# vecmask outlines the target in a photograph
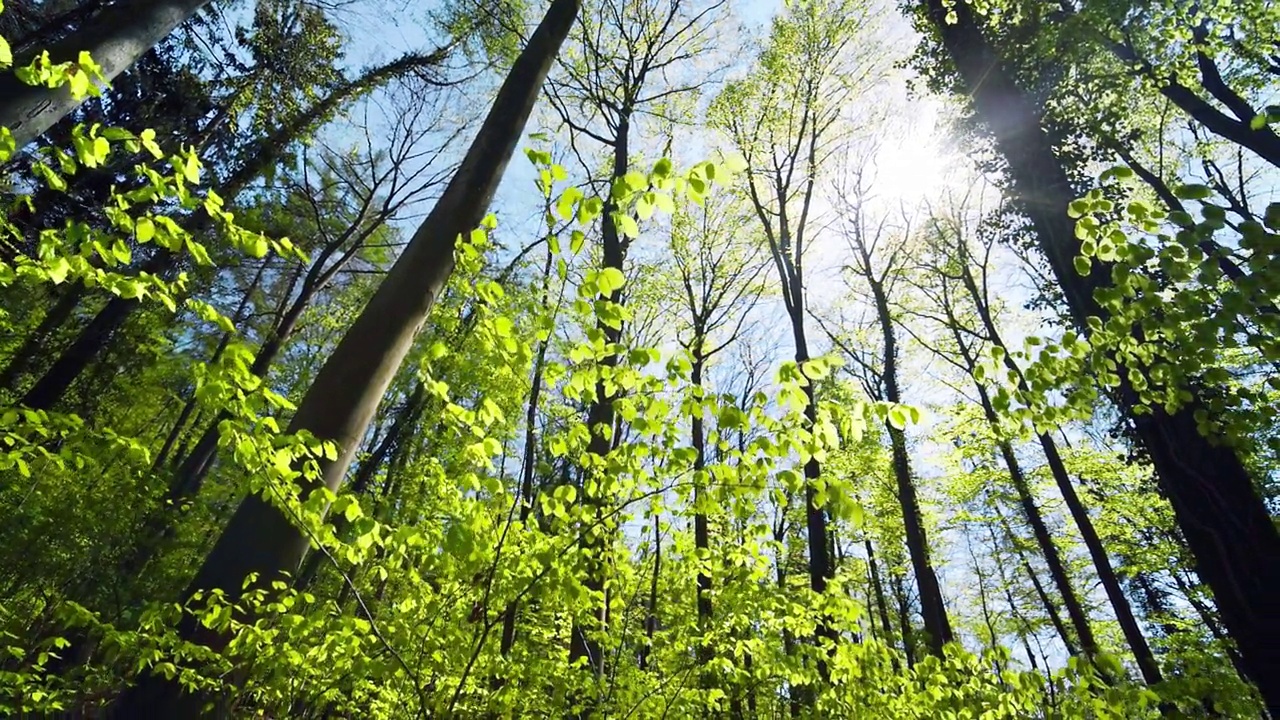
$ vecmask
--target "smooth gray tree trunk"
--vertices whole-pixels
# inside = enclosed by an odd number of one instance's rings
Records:
[[[105,80],[109,82],[133,65],[138,59],[200,10],[210,0],[125,0],[104,11],[91,22],[49,48],[37,48],[15,59],[15,66],[27,65],[41,50],[48,50],[52,61],[58,63],[77,60],[81,51],[87,51],[100,67]],[[79,106],[83,100],[75,100],[65,86],[57,89],[26,85],[10,72],[0,75],[0,126],[9,127],[17,148],[26,146]]]
[[[580,9],[580,0],[555,0],[502,84],[490,111],[451,182],[376,292],[327,360],[300,403],[287,432],[307,431],[338,446],[336,460],[321,463],[321,476],[318,481],[301,480],[303,496],[322,485],[336,492],[386,391],[455,267],[454,254],[459,237],[479,226],[521,136],[551,66]],[[297,568],[309,545],[308,537],[279,508],[255,494],[243,500],[184,594],[184,601],[196,593],[222,589],[230,602],[237,602],[244,593],[245,579],[252,574],[268,583]],[[112,710],[116,717],[189,717],[197,715],[207,699],[184,694],[179,683],[150,674],[123,695]],[[230,639],[226,634],[206,628],[189,614],[179,624],[180,636],[220,651]]]

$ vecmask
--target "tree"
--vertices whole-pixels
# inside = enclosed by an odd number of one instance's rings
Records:
[[[579,10],[577,0],[555,0],[513,66],[455,176],[376,293],[320,371],[289,425],[290,432],[304,431],[336,445],[335,455],[324,465],[317,486],[336,490],[385,390],[451,272],[457,239],[476,228],[515,148],[542,83]],[[260,496],[249,496],[241,504],[184,595],[217,588],[233,594],[243,590],[250,574],[266,580],[297,567],[310,541],[278,507]],[[116,710],[127,714],[136,708],[191,707],[175,683],[151,676],[122,697]],[[215,648],[227,640],[187,617],[181,626],[183,634]]]
[[[773,23],[769,42],[751,76],[728,86],[717,100],[716,121],[745,160],[748,192],[775,266],[793,338],[795,363],[802,367],[812,359],[805,327],[804,261],[815,193],[824,167],[841,132],[840,112],[846,100],[856,96],[858,82],[840,75],[845,71],[863,72],[862,80],[874,71],[857,67],[858,61],[869,58],[875,49],[857,44],[858,35],[871,24],[865,7],[853,2],[835,5],[795,2]],[[825,509],[815,504],[816,492],[814,485],[821,475],[821,463],[813,457],[805,465],[805,509],[809,560],[808,571],[811,590],[822,594],[834,574]],[[816,423],[818,401],[812,383],[806,389],[810,425]],[[818,635],[834,643],[835,635],[829,627],[818,627]]]
[[[1239,645],[1245,666],[1270,706],[1279,703],[1280,681],[1270,669],[1280,667],[1274,656],[1280,646],[1280,624],[1259,620],[1270,616],[1262,609],[1280,600],[1280,537],[1237,453],[1226,443],[1213,443],[1200,432],[1194,401],[1172,411],[1159,407],[1132,417],[1133,426],[1148,450],[1205,579],[1214,592],[1231,635]],[[1074,260],[1080,249],[1067,211],[1075,193],[1040,126],[1036,109],[1001,68],[999,56],[987,43],[970,9],[962,3],[949,10],[938,1],[927,4],[928,16],[973,95],[974,102],[1010,167],[1010,178],[1039,237],[1040,244],[1062,288],[1075,323],[1087,330],[1087,317],[1104,317],[1093,294],[1108,281],[1097,263],[1086,278],[1076,273]],[[1122,404],[1130,409],[1137,400],[1125,370],[1120,371]]]
[[[898,365],[899,355],[895,315],[891,303],[904,273],[903,263],[912,252],[913,238],[909,218],[901,228],[890,227],[887,211],[877,219],[869,205],[869,168],[864,165],[850,170],[847,181],[836,184],[840,195],[837,201],[838,225],[852,258],[847,268],[850,278],[866,288],[880,350],[878,358],[867,358],[833,335],[828,336],[858,365],[856,370],[873,399],[898,405],[903,402]],[[940,656],[945,645],[955,639],[937,578],[911,467],[903,421],[886,417],[898,497],[901,506],[909,554],[918,589],[927,641],[932,652]]]
[[[9,128],[11,147],[23,148],[76,108],[92,90],[94,83],[111,81],[207,4],[208,0],[181,0],[159,3],[142,0],[124,0],[99,13],[88,22],[47,49],[36,48],[15,60],[19,68],[34,64],[33,84],[27,84],[11,74],[0,75],[0,93],[5,99],[0,105],[0,127]],[[46,85],[47,79],[64,77],[71,81],[65,86],[51,88]],[[48,60],[35,52],[48,52]]]

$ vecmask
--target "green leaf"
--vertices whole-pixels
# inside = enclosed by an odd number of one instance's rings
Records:
[[[246,248],[246,252],[252,257],[257,258],[261,258],[265,256],[269,249],[269,244],[266,238],[261,235],[255,235],[249,242]]]
[[[131,258],[131,252],[127,245],[122,240],[118,239],[112,244],[111,252],[115,259],[122,263],[126,264],[130,262]]]
[[[13,57],[9,43],[0,35],[0,68],[8,67],[13,63]]]
[[[617,290],[621,289],[625,283],[625,277],[619,269],[610,267],[600,270],[595,279],[601,295],[610,295]]]
[[[582,231],[576,230],[571,231],[570,253],[576,255],[581,251],[585,242],[585,235]]]
[[[642,195],[636,202],[636,212],[640,220],[648,220],[653,214],[655,208],[650,196],[654,194],[650,192]]]
[[[134,228],[135,236],[138,242],[144,243],[149,242],[155,237],[156,231],[154,222],[149,217],[142,217],[137,219]]]
[[[81,100],[88,96],[91,84],[89,76],[85,72],[73,67],[67,71],[67,86],[70,93],[74,99]]]
[[[71,268],[67,258],[60,256],[56,256],[47,262],[46,269],[48,275],[51,281],[56,284],[60,284],[64,282]]]
[[[639,172],[633,171],[627,173],[623,179],[626,187],[633,191],[639,191],[644,189],[649,185],[648,180],[645,175]]]
[[[1078,256],[1074,258],[1074,268],[1079,275],[1087,277],[1091,271],[1091,261],[1085,257]]]
[[[635,238],[639,237],[640,233],[639,227],[635,219],[624,213],[615,213],[614,218],[618,230],[623,237]]]
[[[1212,195],[1212,190],[1208,186],[1201,184],[1187,184],[1174,187],[1174,193],[1178,198],[1190,200],[1202,200]]]

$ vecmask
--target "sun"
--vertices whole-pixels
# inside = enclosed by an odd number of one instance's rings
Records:
[[[881,202],[896,204],[916,205],[924,202],[941,191],[955,179],[956,168],[947,144],[939,131],[937,103],[921,100],[916,102],[902,123],[890,126],[890,130],[881,139],[871,157],[869,180],[871,194]]]

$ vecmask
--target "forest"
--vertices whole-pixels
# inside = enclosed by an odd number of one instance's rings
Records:
[[[0,559],[0,716],[27,718],[856,718],[863,719],[1280,718],[1280,2],[1258,0],[11,0],[0,6]]]

